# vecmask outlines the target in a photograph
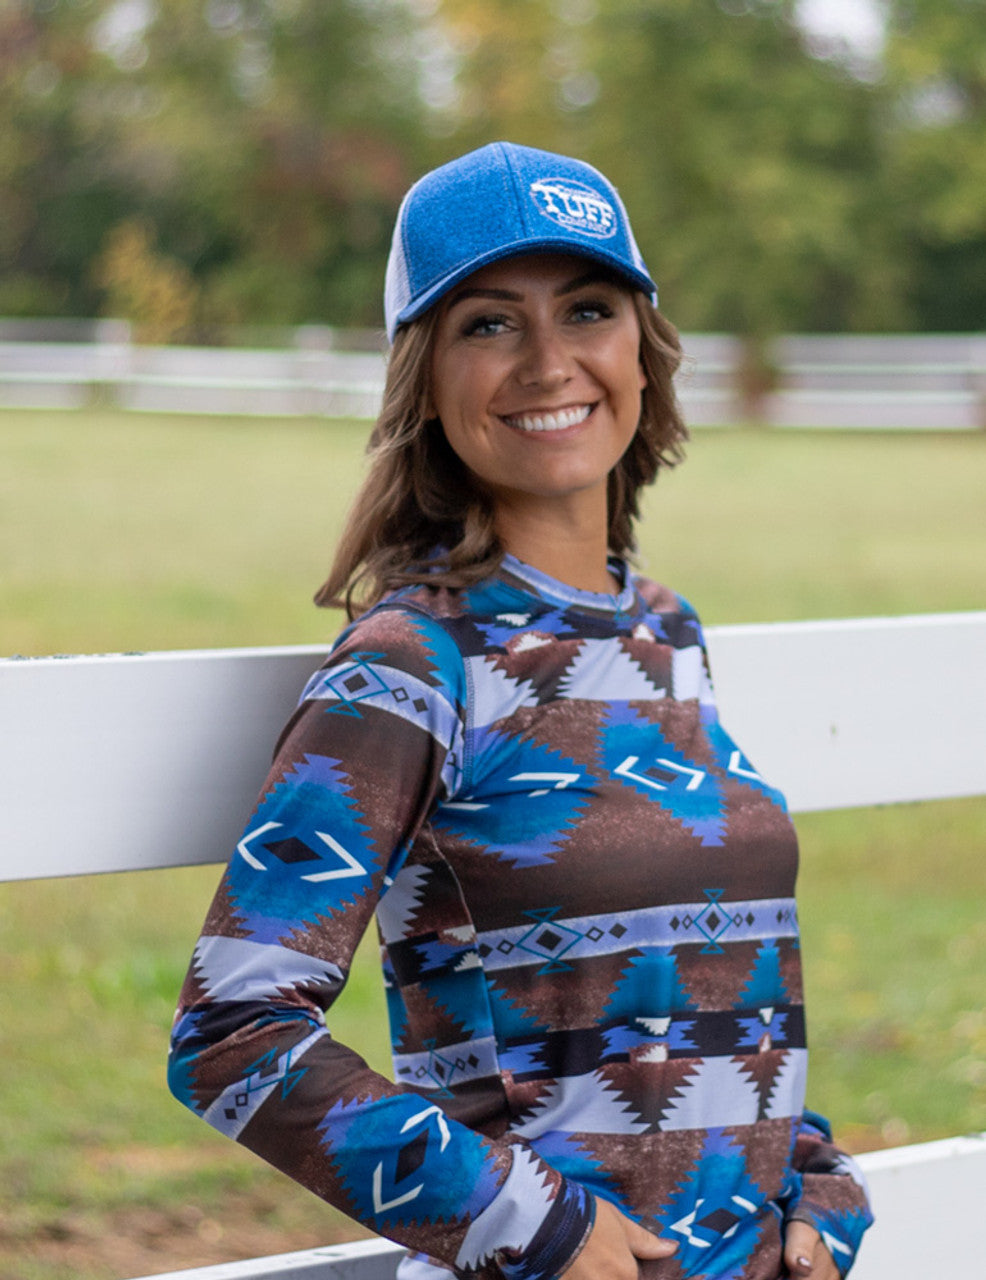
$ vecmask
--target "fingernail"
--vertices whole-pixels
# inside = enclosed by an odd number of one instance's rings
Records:
[[[812,1264],[810,1259],[804,1256],[799,1256],[796,1260],[798,1266],[804,1270],[810,1271],[812,1267]]]

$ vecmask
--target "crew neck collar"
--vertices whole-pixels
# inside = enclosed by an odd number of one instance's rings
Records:
[[[560,581],[508,553],[503,556],[502,569],[511,579],[517,580],[539,597],[551,599],[567,607],[574,607],[617,614],[631,610],[635,597],[635,592],[629,567],[625,561],[615,556],[608,557],[608,566],[622,584],[621,589],[613,593],[586,591]]]

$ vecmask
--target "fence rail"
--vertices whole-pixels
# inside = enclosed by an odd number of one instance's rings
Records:
[[[111,321],[93,327],[90,341],[37,341],[37,334],[17,341],[8,335],[19,331],[0,321],[0,407],[68,409],[103,403],[130,410],[193,413],[375,417],[385,377],[381,338],[363,331],[347,333],[311,325],[294,332],[291,344],[280,347],[145,347],[130,343],[128,327]],[[688,419],[695,425],[738,425],[752,416],[773,426],[889,429],[986,430],[986,335],[792,335],[776,339],[768,352],[765,372],[772,387],[755,404],[741,394],[743,357],[741,342],[727,335],[685,334],[683,338],[687,359],[677,384]]]

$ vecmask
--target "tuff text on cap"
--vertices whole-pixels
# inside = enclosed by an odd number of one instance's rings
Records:
[[[530,187],[530,194],[540,213],[567,230],[574,230],[597,239],[608,239],[616,234],[618,224],[615,210],[608,200],[588,186],[564,178],[544,178],[533,182]]]

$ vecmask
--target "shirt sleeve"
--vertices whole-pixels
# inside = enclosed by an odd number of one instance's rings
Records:
[[[864,1234],[873,1221],[865,1179],[857,1163],[847,1154],[834,1145],[829,1124],[824,1117],[806,1110],[803,1114],[795,1142],[792,1162],[796,1177],[797,1190],[788,1203],[786,1215],[787,1221],[806,1221],[818,1231],[843,1276],[848,1272],[854,1261]]]
[[[462,765],[465,676],[459,652],[440,624],[410,611],[385,607],[350,627],[308,686],[280,741],[260,798],[224,873],[193,956],[175,1019],[168,1080],[174,1096],[198,1114],[367,1227],[444,1263],[463,1276],[498,1274],[517,1280],[546,1280],[566,1267],[591,1230],[594,1202],[582,1188],[545,1164],[526,1144],[508,1135],[494,1141],[446,1115],[430,1098],[382,1077],[329,1033],[324,1016],[344,986],[356,946],[415,840],[427,837],[426,824],[435,803],[456,793]]]

